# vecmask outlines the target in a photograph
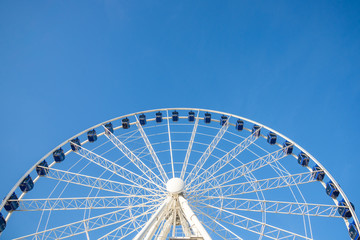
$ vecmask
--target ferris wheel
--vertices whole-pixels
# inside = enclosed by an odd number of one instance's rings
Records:
[[[167,108],[139,112],[115,118],[91,127],[68,139],[52,150],[37,162],[23,176],[4,199],[0,207],[0,239],[150,239],[191,240],[232,239],[322,239],[330,231],[334,239],[359,239],[359,224],[354,207],[336,181],[319,161],[295,142],[269,127],[237,115],[212,110],[191,108]]]

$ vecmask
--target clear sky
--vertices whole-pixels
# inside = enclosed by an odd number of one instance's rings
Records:
[[[360,147],[358,136],[360,132],[360,1],[122,1],[109,0],[47,1],[20,1],[2,0],[0,5],[0,123],[2,134],[0,148],[0,197],[5,196],[21,176],[39,159],[58,144],[75,134],[95,124],[123,114],[161,107],[199,107],[229,112],[249,118],[271,127],[291,138],[319,159],[338,181],[351,201],[360,209],[360,191],[359,184],[360,159],[357,151]]]

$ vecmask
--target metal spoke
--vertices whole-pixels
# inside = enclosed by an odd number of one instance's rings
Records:
[[[78,151],[75,152],[82,157],[87,159],[92,162],[109,171],[134,184],[141,186],[144,186],[148,188],[153,188],[153,184],[161,189],[165,189],[161,186],[155,183],[150,179],[145,178],[135,173],[134,173],[128,169],[121,166],[87,149],[82,146],[77,146],[79,147]]]
[[[161,163],[158,158],[145,132],[138,119],[136,115],[135,116],[136,120],[136,124],[145,143],[147,148],[149,151],[157,167],[157,168],[161,175],[164,181],[167,182],[168,180],[168,178]]]
[[[175,173],[173,159],[172,140],[171,142],[170,122],[170,118],[168,112],[169,111],[166,111],[167,115],[167,124],[168,130],[169,144],[169,148],[171,161],[172,173],[173,178],[175,178]]]
[[[144,163],[128,148],[127,148],[125,144],[117,138],[114,134],[107,130],[104,125],[104,128],[106,132],[105,136],[126,156],[147,178],[146,180],[151,182],[160,188],[163,188],[164,183],[165,184],[163,180],[158,177],[148,166]]]
[[[183,165],[180,178],[183,179],[184,179],[187,167],[191,152],[195,137],[198,125],[199,119],[199,111],[198,111],[193,128],[193,129],[189,143],[187,150],[187,151]]]
[[[145,196],[141,195],[133,196],[134,197],[124,196],[98,197],[69,198],[57,198],[37,199],[33,199],[11,200],[8,202],[15,202],[15,201],[19,203],[19,208],[15,211],[42,211],[65,210],[72,210],[95,209],[107,209],[114,208],[121,209],[132,207],[139,207],[146,206],[162,200],[162,198],[152,198]]]
[[[131,207],[119,210],[94,217],[75,222],[54,228],[42,231],[32,234],[17,238],[15,239],[23,239],[32,237],[34,239],[38,239],[40,236],[51,239],[62,239],[78,235],[87,232],[92,231],[109,226],[120,223],[128,221],[132,219],[132,217],[128,217]],[[143,211],[143,213],[136,216],[136,218],[146,214],[151,211],[157,207],[155,204],[152,208],[147,209],[147,211]]]
[[[204,223],[202,224],[212,232],[216,234],[223,239],[227,240],[228,239],[229,239],[228,235],[232,235],[236,237],[235,238],[239,240],[244,240],[240,236],[236,234],[228,228],[226,227],[214,218],[207,214],[206,214],[203,212],[195,209],[194,211],[198,214],[206,217],[211,220],[214,224],[214,227],[212,228]]]
[[[97,239],[99,240],[103,240],[118,239],[122,239],[126,237],[137,230],[137,228],[133,227],[132,228],[133,228],[130,232],[126,233],[123,233],[127,230],[131,229],[131,226],[128,226],[128,228],[124,230],[123,228],[126,226],[132,224],[130,223],[134,223],[131,221],[129,222],[125,222],[127,223],[123,224],[115,229],[99,238]],[[145,225],[146,221],[144,220],[142,220],[144,223]],[[121,237],[118,236],[119,232]]]
[[[146,187],[139,185],[134,185],[123,183],[118,182],[105,179],[93,177],[87,175],[65,171],[53,168],[43,168],[48,170],[48,174],[44,177],[56,180],[70,183],[92,188],[113,192],[124,195],[135,196],[138,194],[142,194],[150,196],[155,196],[159,194],[159,190]]]
[[[201,179],[200,177],[203,176],[207,179],[211,179],[217,172],[229,163],[258,139],[257,135],[261,128],[259,128],[230,151],[221,158],[216,161],[216,162],[206,169],[200,174],[195,177],[191,182],[194,182],[195,187],[193,189],[197,189],[199,186]]]
[[[282,148],[278,150],[273,152],[247,163],[234,168],[230,170],[216,176],[210,177],[207,178],[206,181],[201,182],[190,189],[196,189],[202,185],[206,183],[215,184],[219,182],[223,185],[229,182],[234,181],[245,175],[255,171],[281,159],[287,156],[284,152]]]
[[[272,178],[256,180],[257,181],[245,182],[237,183],[229,185],[223,185],[210,188],[200,191],[196,195],[192,194],[191,196],[201,196],[211,190],[215,190],[220,188],[224,189],[222,190],[223,195],[228,197],[236,195],[256,192],[261,191],[265,191],[274,189],[287,187],[301,184],[305,184],[313,182],[316,182],[312,175],[312,174],[320,171],[313,172],[309,172],[290,175],[283,176]]]
[[[211,208],[228,214],[227,218],[214,218],[220,221],[234,226],[239,228],[244,229],[257,234],[265,236],[271,239],[312,239],[307,237],[275,226],[244,216],[225,209],[210,205],[206,204],[205,205]],[[212,217],[204,213],[202,214],[206,215],[211,218]]]
[[[146,224],[146,220],[143,219],[148,215],[152,214],[155,211],[149,211],[151,212],[146,212],[142,214],[140,214],[134,217],[128,222],[125,223],[113,230],[99,238],[98,240],[120,239],[122,239],[133,233],[139,229],[142,225],[144,225]],[[136,227],[134,222],[138,223],[140,226]],[[142,222],[142,224],[140,224],[137,222]]]
[[[306,215],[313,216],[330,217],[334,217],[341,218],[341,216],[337,215],[338,206],[336,205],[317,204],[280,201],[275,201],[252,199],[237,198],[225,197],[218,198],[204,197],[200,197],[192,201],[193,206],[199,208],[208,206],[202,204],[207,201],[211,201],[211,205],[217,205],[222,204],[221,208],[226,210],[233,211],[252,211],[257,212],[276,213],[283,214]]]
[[[190,182],[186,185],[191,185],[192,182],[197,179],[197,177],[204,164],[205,164],[207,160],[210,156],[224,135],[227,130],[229,126],[229,122],[230,116],[225,123],[218,132],[217,134],[202,155],[187,177],[185,181],[185,182],[189,181]]]

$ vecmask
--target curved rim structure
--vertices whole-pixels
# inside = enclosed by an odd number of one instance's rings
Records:
[[[215,186],[221,185],[227,174],[237,174],[229,170],[220,177],[215,177],[215,173],[228,164],[243,151],[260,137],[267,138],[259,132],[264,129],[289,143],[288,147],[276,143],[280,149],[265,156],[281,159],[288,149],[294,147],[303,153],[322,170],[339,192],[346,206],[353,206],[338,183],[320,162],[308,152],[292,140],[273,129],[255,121],[234,114],[206,109],[190,108],[162,108],[133,113],[114,118],[91,127],[73,136],[53,149],[32,166],[14,186],[1,203],[0,211],[4,212],[4,207],[13,194],[30,174],[34,172],[43,161],[49,159],[55,151],[69,144],[72,140],[82,136],[93,129],[104,128],[104,132],[98,133],[98,137],[105,136],[133,162],[143,172],[132,176],[137,177],[149,176],[144,183],[145,190],[147,182],[160,187],[156,189],[150,189],[155,194],[163,194],[158,199],[162,204],[153,205],[152,215],[141,228],[137,230],[134,239],[149,239],[156,235],[160,239],[165,239],[173,223],[173,235],[175,237],[176,225],[182,226],[183,231],[188,232],[186,236],[195,235],[204,239],[212,239],[207,230],[203,225],[205,220],[197,218],[198,210],[194,211],[190,205],[197,203],[204,197],[200,194],[208,194],[205,199],[212,201],[216,198],[209,195],[209,190],[202,188],[203,182],[208,183],[208,188],[215,192],[220,190]],[[181,172],[176,174],[174,167],[173,151],[170,130],[171,111],[194,111],[193,129],[182,167]],[[163,119],[167,121],[170,158],[168,164],[172,167],[171,171],[165,171],[161,163],[154,150],[139,121],[139,115],[151,113],[153,117],[158,112],[166,113]],[[129,148],[112,133],[108,132],[104,126],[109,123],[122,121],[122,119],[134,118],[134,122],[128,122],[129,126],[136,126],[156,166],[152,168],[147,167]],[[207,168],[205,163],[217,146],[216,146],[226,132],[229,126],[237,126],[229,120],[238,120],[259,127],[252,130],[244,127],[251,134],[234,148],[226,153],[212,165]],[[222,120],[213,119],[210,121],[221,123],[220,129],[202,154],[199,160],[191,165],[189,160],[197,128],[200,120],[204,120],[204,113],[226,116],[223,123]],[[233,168],[244,172],[244,176],[251,184],[254,191],[262,194],[261,181],[256,179],[247,169],[253,166],[246,163],[238,167],[234,165]],[[266,226],[266,213],[263,206],[274,204],[279,208],[279,202],[266,200],[259,195],[257,200],[247,199],[242,199],[243,204],[261,204],[262,219],[258,224]],[[81,151],[76,150],[86,158],[98,157],[106,161],[103,157],[81,147],[90,141],[86,140],[79,145],[75,144]],[[358,232],[360,232],[360,224],[353,207],[345,208],[350,212]],[[208,219],[212,218],[215,225],[220,225],[234,236],[238,236],[234,232],[212,216],[204,214]],[[278,175],[280,179],[288,185],[290,180],[284,180],[288,174],[284,170],[285,175]],[[9,221],[14,211],[8,211],[4,221]],[[221,205],[217,210],[226,215],[227,210]],[[26,190],[20,194],[17,200],[21,201],[26,195]],[[162,238],[160,228],[168,230],[166,236]],[[348,218],[343,218],[348,229],[350,225]],[[57,163],[54,161],[48,165],[49,170]],[[112,167],[107,162],[98,164],[106,165],[108,170]],[[188,119],[188,115],[180,115],[179,119]],[[313,169],[306,165],[309,173],[314,174]],[[338,198],[332,198],[337,207],[339,203]],[[41,177],[37,175],[32,182],[36,183]],[[320,182],[325,189],[327,185],[321,178]],[[115,126],[113,130],[122,129],[121,125]],[[288,207],[292,203],[280,202]],[[199,210],[210,206],[200,205]],[[75,151],[69,150],[65,154],[65,156]],[[260,230],[260,235],[264,233],[264,226]],[[156,121],[154,117],[147,122]],[[292,239],[297,239],[296,235],[292,235]],[[312,239],[312,235],[304,239]],[[267,157],[258,158],[262,161]],[[289,153],[293,156],[297,157],[294,153]],[[259,164],[254,161],[250,164]],[[276,178],[268,178],[267,181],[271,180]],[[291,185],[297,187],[297,183]],[[154,169],[159,170],[156,174]],[[123,170],[121,165],[119,170]],[[220,204],[224,204],[223,199]],[[275,239],[278,237],[269,237]]]

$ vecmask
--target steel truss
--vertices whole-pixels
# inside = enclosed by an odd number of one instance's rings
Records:
[[[281,214],[307,215],[312,216],[331,217],[342,218],[337,213],[338,209],[337,205],[316,204],[308,203],[288,202],[278,201],[260,200],[239,198],[225,197],[219,198],[203,197],[199,197],[191,202],[195,207],[199,208],[204,207],[209,208],[206,204],[202,204],[208,202],[211,204],[216,205],[220,202],[223,204],[222,209],[233,211],[246,211],[261,212]]]
[[[12,214],[41,214],[38,226],[34,232],[21,234],[16,239],[62,239],[83,237],[87,239],[123,239],[148,240],[183,239],[200,240],[223,239],[248,239],[250,235],[268,239],[309,239],[320,238],[314,233],[310,217],[332,221],[342,217],[338,214],[340,197],[344,199],[346,206],[342,210],[351,212],[352,220],[344,219],[347,227],[353,220],[359,233],[359,221],[345,194],[337,182],[318,160],[293,141],[272,129],[256,122],[236,115],[210,110],[200,109],[178,108],[179,109],[159,109],[126,115],[96,125],[74,136],[55,148],[36,163],[19,181],[9,193],[1,204],[0,209],[9,204],[14,208],[5,215],[6,222]],[[305,185],[310,188],[316,185],[326,187],[326,181],[331,181],[340,196],[333,199],[324,194],[318,196],[334,203],[307,202],[301,189]],[[42,172],[32,180],[35,185],[34,193],[39,193],[40,197],[16,190],[27,176]],[[304,228],[298,231],[273,221],[271,216],[284,217],[286,215],[290,218],[303,220],[298,225]],[[298,152],[302,152],[321,170],[313,171],[310,165],[302,168],[291,158],[296,157]],[[287,141],[285,145],[278,143],[264,147],[263,141],[269,131],[275,133],[278,140]],[[60,148],[64,149],[65,164],[51,160],[52,153]],[[42,184],[49,183],[51,193],[42,197],[38,188],[40,179]],[[98,142],[83,139],[91,129],[96,129]],[[69,219],[64,223],[59,224],[51,220],[68,212]],[[133,129],[122,129],[121,122],[125,118],[129,118],[128,126],[137,126]],[[138,114],[148,114],[147,125],[140,124]],[[274,193],[289,191],[295,199],[280,199],[284,195]],[[211,124],[203,123],[205,111],[212,114]],[[238,118],[244,122],[244,128],[234,130],[235,122]],[[180,111],[179,121],[172,121],[171,111]],[[113,132],[104,126],[111,122],[114,126]],[[158,110],[165,115],[155,122]],[[323,173],[326,179],[315,179],[318,173]],[[9,200],[13,192],[17,192],[17,199]],[[191,116],[186,113],[193,110],[192,120],[186,121]],[[179,130],[182,125],[188,125],[187,130]],[[77,138],[82,139],[82,143],[70,141]],[[69,142],[76,147],[73,152],[69,147]],[[112,159],[120,154],[122,161]],[[284,167],[293,166],[300,167],[296,170]],[[227,118],[225,123],[224,119],[218,120],[224,114]],[[262,176],[261,171],[269,171]],[[44,160],[49,164],[41,165]],[[299,201],[296,196],[302,196]],[[308,170],[303,173],[300,169]],[[269,199],[264,197],[270,195]]]
[[[147,208],[144,206],[139,207],[138,209],[130,207],[112,212],[76,222],[58,227],[39,232],[29,235],[24,236],[16,239],[36,239],[40,238],[59,239],[63,239],[74,236],[79,235],[91,231],[117,224],[122,223],[129,221],[135,221],[143,216],[151,214],[157,205]],[[141,213],[133,217],[125,217],[132,211],[137,212],[141,211]],[[146,208],[145,211],[141,208]]]
[[[152,206],[153,203],[161,200],[161,198],[155,200],[147,196],[135,195],[131,196],[122,196],[100,197],[74,198],[64,198],[42,199],[23,199],[19,201],[15,200],[9,200],[15,202],[19,202],[19,208],[15,211],[43,211],[66,210],[71,210],[94,209],[108,209],[112,208],[121,209],[129,208],[130,205],[132,208],[141,207],[147,207]]]
[[[218,160],[208,168],[206,169],[200,174],[193,178],[195,179],[189,183],[195,182],[194,183],[194,187],[192,187],[196,190],[200,183],[201,176],[202,177],[206,179],[210,179],[226,165],[228,164],[242,152],[259,138],[255,135],[257,135],[261,128],[257,130],[230,151],[221,158]]]

